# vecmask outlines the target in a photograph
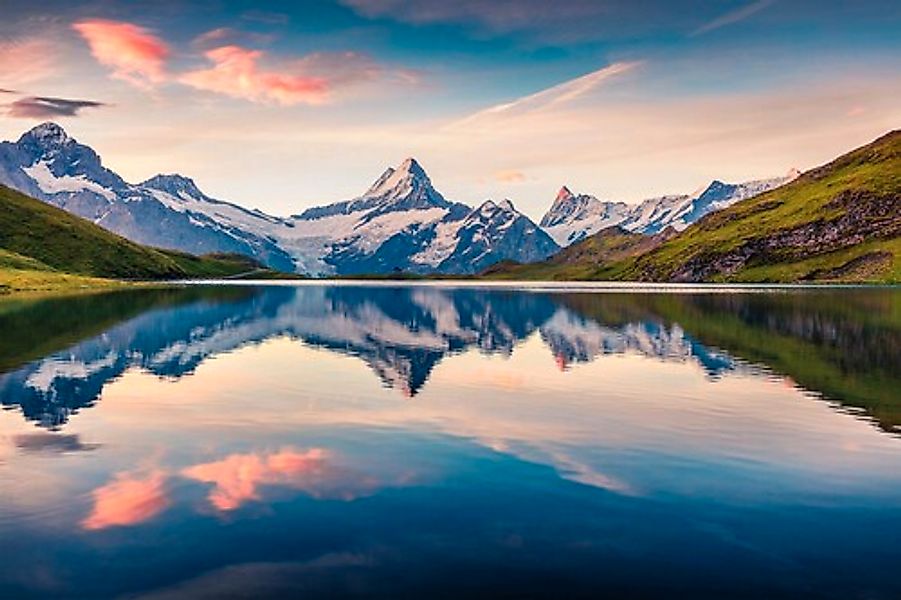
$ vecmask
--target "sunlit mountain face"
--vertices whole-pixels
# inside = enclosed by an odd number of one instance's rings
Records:
[[[844,2],[724,0],[686,5],[670,1],[528,0],[370,0],[165,2],[163,8],[124,0],[96,2],[4,0],[0,24],[0,139],[13,141],[41,122],[54,121],[97,153],[80,152],[82,163],[68,163],[63,156],[21,163],[32,175],[11,174],[12,184],[40,195],[41,186],[84,216],[99,218],[112,229],[170,244],[249,250],[286,270],[298,257],[311,261],[296,266],[309,273],[332,267],[357,268],[371,253],[351,236],[338,235],[335,252],[317,248],[327,232],[302,218],[297,224],[297,244],[274,243],[266,236],[283,229],[283,219],[355,199],[378,174],[412,156],[423,162],[447,201],[478,208],[488,197],[499,207],[506,197],[536,224],[563,186],[606,205],[581,201],[581,218],[556,222],[552,235],[562,246],[613,222],[651,232],[682,225],[725,199],[718,187],[776,177],[795,167],[805,171],[898,127],[900,47],[896,5],[892,0]],[[435,207],[415,220],[428,235],[410,239],[420,244],[460,227],[465,215],[444,214]],[[433,244],[418,255],[385,247],[382,259],[434,267],[448,258],[448,243]],[[128,221],[129,213],[168,218],[169,229]],[[380,231],[404,222],[383,218],[359,237],[379,241]],[[248,210],[209,206],[208,199],[227,200]],[[454,256],[441,272],[460,268],[469,256]],[[115,173],[96,173],[98,155]],[[490,222],[473,219],[469,226],[492,230]],[[540,254],[548,240],[535,240],[531,250]],[[134,198],[134,208],[119,201]]]

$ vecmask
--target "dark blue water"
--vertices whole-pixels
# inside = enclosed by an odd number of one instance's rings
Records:
[[[152,289],[70,299],[0,302],[0,581],[1,598],[449,597],[570,598],[899,598],[901,553],[901,293],[893,289],[693,293],[586,292],[407,285],[348,285]]]

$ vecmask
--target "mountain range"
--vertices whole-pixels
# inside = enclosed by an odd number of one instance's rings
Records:
[[[664,196],[633,205],[602,200],[562,188],[539,226],[508,201],[487,200],[475,208],[445,198],[434,186],[422,166],[412,157],[385,171],[363,194],[353,199],[307,209],[299,214],[282,218],[209,197],[189,178],[178,174],[158,175],[134,185],[103,165],[96,151],[78,142],[56,123],[43,123],[22,135],[17,142],[0,142],[0,183],[84,218],[139,244],[195,254],[226,253],[246,255],[273,269],[317,276],[404,272],[419,274],[476,274],[501,261],[538,262],[612,224],[642,234],[655,234],[671,227],[679,231],[709,213],[778,186],[797,176],[794,172],[785,177],[738,184],[714,182],[697,194]]]
[[[687,195],[668,195],[645,200],[636,205],[631,205],[621,202],[604,201],[588,194],[575,194],[565,186],[560,189],[551,207],[540,221],[540,226],[547,231],[560,246],[568,246],[608,227],[617,226],[630,232],[652,235],[671,227],[677,231],[681,231],[711,212],[725,208],[737,202],[771,190],[792,181],[801,174],[798,170],[792,169],[785,176],[736,184],[730,184],[716,180],[695,193]]]
[[[179,175],[159,175],[133,185],[106,167],[90,147],[80,144],[55,123],[44,123],[25,133],[17,142],[0,142],[0,183],[75,214],[138,243],[197,254],[220,253],[243,253],[277,270],[315,275],[395,272],[475,273],[502,259],[530,261],[545,259],[559,249],[550,237],[508,201],[496,202],[489,200],[475,208],[445,199],[434,187],[424,170],[413,158],[385,171],[365,193],[354,199],[311,209],[290,217],[276,217],[208,197],[189,178]]]
[[[661,282],[845,282],[896,283],[901,281],[901,131],[896,130],[764,193],[757,194],[705,215],[679,233],[674,226],[649,236],[627,230],[628,223],[609,226],[569,246],[544,262],[532,264],[498,263],[483,275],[503,279],[611,280]]]

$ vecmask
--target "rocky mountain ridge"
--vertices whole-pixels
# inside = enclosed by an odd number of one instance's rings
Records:
[[[58,125],[46,122],[25,133],[17,142],[0,142],[0,183],[87,219],[140,244],[200,254],[219,252],[244,254],[278,270],[321,276],[395,272],[472,274],[496,262],[510,259],[527,262],[546,258],[559,249],[552,239],[509,202],[487,202],[475,208],[447,200],[436,190],[422,166],[413,157],[384,172],[360,197],[309,209],[298,215],[282,218],[209,197],[189,178],[181,175],[159,175],[133,185],[103,165],[98,154],[88,146],[80,144]]]

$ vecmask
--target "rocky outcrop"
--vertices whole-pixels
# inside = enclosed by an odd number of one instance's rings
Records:
[[[755,237],[726,252],[718,252],[714,249],[698,254],[671,273],[667,279],[679,282],[692,282],[705,281],[715,277],[729,276],[749,266],[800,260],[852,247],[870,239],[890,239],[901,235],[901,195],[893,193],[881,195],[867,191],[844,190],[826,204],[828,212],[836,212],[835,216],[822,218],[804,224]],[[648,279],[657,279],[656,274],[646,273]],[[831,275],[837,275],[841,271],[834,271]]]

